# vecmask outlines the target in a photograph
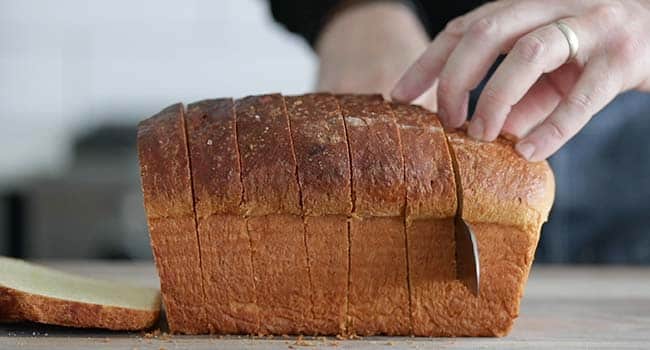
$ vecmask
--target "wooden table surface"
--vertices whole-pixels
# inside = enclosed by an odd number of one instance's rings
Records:
[[[277,338],[270,339],[204,336],[178,336],[150,338],[140,333],[128,333],[72,329],[34,324],[0,324],[0,349],[59,349],[189,349],[313,349],[317,348],[330,349],[508,349],[650,349],[650,267],[587,267],[535,266],[530,276],[520,314],[510,335],[503,338],[410,338],[374,337],[343,341],[333,338],[312,340],[310,336],[302,340]],[[149,263],[116,263],[78,261],[74,262],[45,262],[45,264],[67,271],[95,277],[131,281],[138,284],[156,286],[158,282],[153,265]]]

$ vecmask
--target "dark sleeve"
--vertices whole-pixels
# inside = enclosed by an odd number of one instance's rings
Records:
[[[283,25],[287,30],[300,35],[313,47],[321,30],[334,13],[347,7],[362,3],[373,1],[397,1],[405,4],[411,7],[416,13],[422,22],[425,28],[429,28],[428,19],[424,7],[414,0],[317,0],[269,0],[272,14],[275,20]]]

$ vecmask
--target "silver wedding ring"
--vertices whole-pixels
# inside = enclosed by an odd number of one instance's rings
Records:
[[[555,22],[555,24],[565,37],[569,46],[570,52],[569,50],[569,55],[566,62],[573,60],[576,56],[578,51],[579,45],[579,41],[577,36],[575,32],[563,21],[560,20]]]

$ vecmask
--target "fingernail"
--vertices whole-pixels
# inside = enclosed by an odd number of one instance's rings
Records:
[[[484,136],[484,122],[482,118],[473,118],[470,123],[468,130],[468,132],[469,136],[477,140],[483,140]]]
[[[522,142],[524,143],[518,143],[515,147],[516,151],[523,157],[528,160],[530,160],[530,159],[533,154],[535,150],[535,146],[531,143],[527,142]]]

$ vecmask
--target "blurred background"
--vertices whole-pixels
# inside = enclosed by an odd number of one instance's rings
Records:
[[[286,32],[274,22],[264,1],[245,0],[193,1],[168,0],[144,1],[98,1],[72,0],[53,2],[44,0],[0,1],[0,254],[32,258],[147,258],[151,257],[141,194],[135,140],[137,122],[176,102],[189,102],[209,98],[271,92],[298,93],[312,90],[316,62],[313,52],[303,40]]]
[[[318,60],[304,40],[291,34],[273,21],[266,0],[227,0],[91,1],[0,0],[0,235],[0,254],[33,259],[56,258],[151,259],[151,254],[143,207],[135,142],[137,122],[178,101],[189,102],[207,98],[274,92],[303,93],[313,89]],[[629,124],[636,136],[622,131],[613,137],[617,150],[575,139],[552,161],[558,177],[558,197],[549,224],[545,226],[537,255],[537,262],[570,263],[650,263],[649,194],[650,188],[650,143],[638,143],[650,134],[646,97],[636,98],[624,97],[621,103],[633,108],[638,103],[638,124]],[[579,150],[591,150],[594,154],[588,162],[598,165],[601,158],[620,165],[603,172],[580,160]],[[598,132],[605,119],[591,123],[581,134],[585,137]],[[618,210],[617,220],[602,221],[597,213]],[[609,199],[630,205],[610,208]],[[630,183],[647,184],[634,188]]]

